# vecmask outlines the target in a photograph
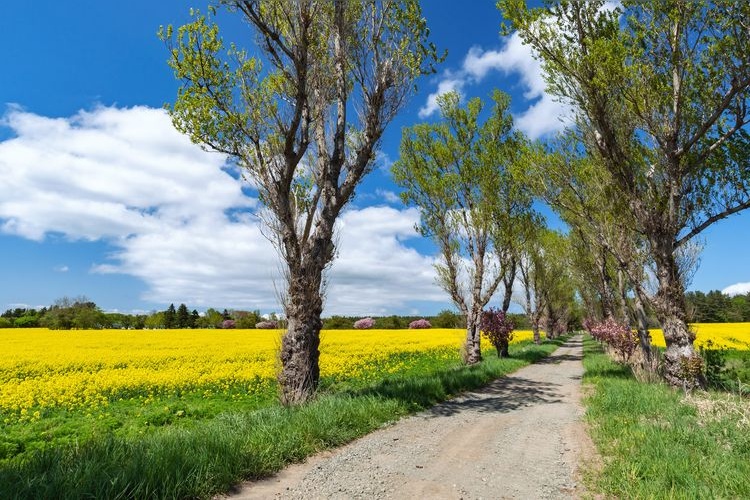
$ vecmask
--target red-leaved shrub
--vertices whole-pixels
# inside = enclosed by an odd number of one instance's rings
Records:
[[[514,324],[501,309],[490,308],[482,313],[480,329],[496,349],[499,357],[507,356],[507,351],[508,345],[513,336]]]

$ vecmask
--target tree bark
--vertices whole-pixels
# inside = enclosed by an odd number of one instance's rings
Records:
[[[507,314],[511,303],[513,291],[513,286],[515,279],[517,266],[515,258],[510,258],[508,264],[507,269],[503,276],[504,292],[501,306],[503,313]],[[509,358],[509,341],[503,341],[501,345],[497,345],[498,357],[503,358]]]
[[[472,310],[468,316],[467,314],[467,329],[466,340],[464,346],[465,358],[464,360],[466,364],[470,365],[478,363],[482,361],[481,350],[481,335],[480,331],[481,319],[481,311],[476,311]]]
[[[501,358],[508,358],[509,356],[509,343],[508,341],[504,341],[497,347],[498,353],[498,357]]]
[[[644,357],[643,364],[643,368],[649,371],[654,371],[655,367],[653,363],[651,344],[651,336],[648,327],[648,323],[644,305],[637,290],[634,297],[635,307],[635,314],[637,322],[638,333],[640,346]]]
[[[502,310],[506,315],[511,303],[513,291],[513,285],[515,281],[517,266],[517,262],[515,258],[510,258],[507,263],[507,267],[504,271],[503,276],[504,293],[502,303]]]
[[[278,377],[280,388],[280,399],[283,405],[292,405],[304,402],[312,396],[318,385],[320,376],[319,363],[319,352],[322,305],[322,299],[319,285],[322,275],[322,268],[315,276],[315,271],[306,273],[298,269],[291,278],[286,307],[287,329],[282,338],[280,357],[282,367]]]
[[[601,285],[601,310],[603,319],[614,317],[614,295],[611,276],[607,269],[606,256],[606,250],[602,248],[599,252],[599,254],[594,254],[594,256]]]
[[[552,307],[549,303],[548,299],[546,306],[545,330],[547,339],[554,339],[555,337],[554,324],[555,326],[555,319]]]
[[[283,405],[292,405],[302,403],[309,399],[317,388],[320,376],[319,359],[320,332],[322,324],[323,297],[321,291],[323,272],[334,256],[333,231],[333,222],[336,216],[327,205],[323,210],[314,233],[304,244],[298,246],[296,234],[292,230],[293,226],[289,226],[285,234],[288,285],[285,309],[288,323],[286,331],[282,338],[280,355],[281,369],[278,377],[280,389],[280,399]]]
[[[690,364],[699,358],[693,346],[695,335],[689,328],[686,319],[686,308],[684,296],[684,288],[680,278],[678,266],[670,245],[662,245],[668,248],[662,248],[657,251],[655,261],[657,269],[658,290],[653,302],[657,317],[662,327],[666,345],[666,349],[664,357],[664,377],[671,386],[682,387],[688,390],[705,386],[702,375],[698,369],[690,368]]]
[[[313,394],[319,383],[319,357],[320,331],[322,324],[319,316],[315,318],[308,314],[303,314],[309,318],[292,317],[288,318],[288,328],[282,339],[281,351],[280,356],[282,367],[279,377],[280,389],[280,399],[283,405],[293,405],[307,401]]]
[[[618,286],[619,314],[619,319],[625,324],[630,324],[630,317],[627,296],[627,290],[624,273],[622,269],[618,268],[617,272]]]

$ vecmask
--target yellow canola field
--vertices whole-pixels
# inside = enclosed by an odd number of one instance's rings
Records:
[[[750,323],[698,323],[690,325],[696,333],[696,338],[695,345],[700,348],[704,346],[707,341],[711,340],[714,348],[719,348],[723,347],[729,349],[750,350]],[[653,344],[660,347],[665,347],[665,341],[661,329],[652,329],[651,332]]]
[[[47,408],[81,409],[91,411],[108,405],[111,401],[134,398],[148,402],[155,397],[198,392],[208,397],[218,393],[241,397],[269,389],[274,384],[281,330],[119,330],[51,331],[44,329],[0,329],[0,421],[35,419]],[[465,331],[458,329],[428,329],[424,330],[328,330],[321,333],[321,376],[334,380],[358,379],[366,380],[405,369],[412,359],[427,354],[445,360],[457,359]],[[532,337],[530,332],[516,332],[515,342]]]

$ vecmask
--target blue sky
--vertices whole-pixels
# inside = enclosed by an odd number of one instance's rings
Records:
[[[173,130],[161,106],[174,100],[178,85],[166,63],[167,51],[155,35],[160,25],[185,23],[190,6],[205,9],[205,4],[179,0],[114,2],[79,0],[73,4],[49,0],[9,2],[0,18],[0,45],[3,49],[4,72],[0,88],[0,308],[49,305],[60,297],[85,295],[106,310],[148,311],[183,302],[194,308],[223,307],[277,311],[278,260],[255,219],[246,216],[258,203],[241,182],[225,172],[221,156],[202,152]],[[431,0],[423,3],[434,42],[449,55],[435,76],[420,80],[418,92],[385,132],[378,167],[366,180],[341,223],[339,257],[330,272],[325,314],[431,314],[450,306],[447,296],[434,283],[434,248],[413,232],[419,213],[402,205],[386,168],[396,158],[402,128],[435,116],[432,103],[437,92],[456,89],[465,97],[488,97],[495,86],[511,94],[518,127],[534,138],[557,131],[564,123],[565,110],[545,95],[538,67],[516,37],[499,37],[500,15],[492,1]],[[750,214],[739,214],[706,231],[700,267],[693,280],[691,289],[722,289],[742,282],[750,290],[750,262],[741,256],[750,243]],[[227,23],[227,35],[240,37],[244,28],[238,20],[221,16]]]

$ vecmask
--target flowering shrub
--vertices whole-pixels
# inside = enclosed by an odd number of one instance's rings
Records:
[[[234,320],[228,319],[229,320],[224,320],[220,326],[224,329],[231,329],[236,327],[236,324]]]
[[[263,321],[256,323],[255,328],[258,329],[276,329],[277,327],[277,322],[273,321]]]
[[[372,318],[368,317],[367,318],[363,318],[358,320],[354,322],[353,327],[356,329],[369,329],[373,327],[375,323],[375,322]]]
[[[425,329],[430,328],[432,327],[431,323],[427,320],[425,318],[413,321],[409,324],[409,329]]]
[[[601,322],[595,322],[588,319],[584,320],[584,326],[596,340],[608,344],[623,361],[627,361],[635,351],[638,344],[638,337],[636,332],[630,329],[628,325],[619,323],[612,318],[608,318]]]
[[[595,321],[588,317],[583,319],[582,324],[583,328],[590,334],[596,338],[593,333],[592,329],[596,323]]]
[[[499,357],[507,356],[507,348],[510,341],[513,337],[514,324],[505,314],[502,310],[491,308],[482,312],[480,329],[496,349]]]

